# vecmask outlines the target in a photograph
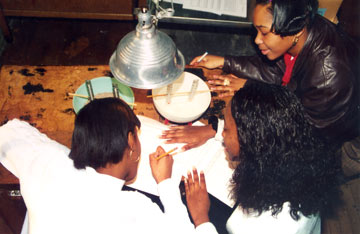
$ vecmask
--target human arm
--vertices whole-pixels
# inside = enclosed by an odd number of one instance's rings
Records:
[[[255,55],[253,56],[225,56],[223,61],[224,65],[222,68],[225,73],[218,75],[214,75],[207,77],[210,88],[212,92],[217,92],[219,97],[224,97],[233,96],[236,91],[243,87],[247,79],[259,80],[264,82],[269,83],[281,84],[281,79],[283,75],[283,69],[285,69],[283,62],[281,59],[275,62],[265,60],[259,56]]]
[[[203,56],[198,56],[193,59],[190,63],[190,65],[207,68],[208,69],[222,68],[224,63],[224,57],[213,55],[206,55],[199,63],[198,60]]]
[[[33,180],[32,176],[41,176],[41,173],[47,169],[49,162],[59,157],[62,158],[68,158],[69,149],[63,145],[49,138],[44,134],[40,133],[39,130],[24,121],[17,119],[13,119],[0,127],[0,162],[11,172],[23,182],[28,181],[32,182]]]
[[[251,79],[261,81],[268,83],[277,84],[281,84],[282,77],[284,73],[285,69],[285,65],[283,59],[280,59],[275,61],[271,61],[258,55],[251,56],[224,56],[224,65],[222,69],[225,73],[229,74],[233,74],[234,76],[246,79]]]
[[[311,124],[321,131],[322,135],[326,136],[330,140],[340,140],[338,143],[349,140],[358,134],[359,113],[358,112],[358,94],[359,90],[356,79],[345,61],[332,58],[330,57],[324,60],[317,59],[311,62],[312,66],[307,69],[307,75],[297,76],[299,86],[296,92],[301,99],[307,118]]]
[[[167,130],[163,131],[161,136],[159,137],[162,139],[166,139],[165,143],[167,144],[178,143],[185,143],[181,150],[184,151],[197,147],[204,144],[208,140],[216,135],[216,133],[214,129],[213,129],[211,125],[207,125],[203,126],[172,126]]]

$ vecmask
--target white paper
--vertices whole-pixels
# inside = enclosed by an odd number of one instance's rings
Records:
[[[183,4],[184,1],[182,0],[172,0],[174,1],[168,0],[162,0],[165,2],[170,2],[171,3],[172,2],[178,4]]]
[[[174,0],[173,3],[183,4],[183,9],[186,9],[199,11],[208,12],[220,15],[227,15],[246,18],[247,16],[247,0]],[[171,0],[163,0],[166,2],[171,2]]]
[[[228,185],[233,171],[228,165],[221,142],[217,141],[214,139],[210,139],[207,143],[201,146],[176,155],[174,155],[174,163],[172,173],[172,179],[178,184],[180,184],[181,177],[186,175],[188,171],[195,167],[200,171],[203,170],[205,175],[208,192],[226,204],[230,206],[233,204],[228,195],[229,191]],[[156,195],[158,195],[156,182],[152,176],[149,161],[149,154],[155,152],[157,146],[162,146],[166,152],[167,151],[175,147],[181,148],[184,144],[165,144],[163,139],[158,139],[162,131],[168,129],[168,126],[164,125],[159,122],[143,116],[138,116],[141,122],[141,130],[140,139],[142,152],[138,170],[137,178],[134,183],[128,185],[128,186]],[[198,122],[195,124],[199,125],[202,123]]]
[[[222,14],[226,15],[242,17],[247,17],[247,0],[222,0]]]

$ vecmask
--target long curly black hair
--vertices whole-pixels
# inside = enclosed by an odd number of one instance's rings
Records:
[[[233,174],[232,181],[233,186],[231,196],[242,208],[248,211],[256,211],[259,215],[265,211],[271,211],[274,216],[281,212],[284,202],[290,202],[290,216],[297,221],[300,213],[306,216],[320,214],[320,215],[329,214],[340,202],[340,192],[337,180],[338,176],[341,171],[341,165],[340,158],[308,122],[304,116],[302,105],[296,96],[285,87],[252,81],[248,83],[233,96],[231,103],[231,112],[237,126],[238,139],[240,144],[239,163]]]

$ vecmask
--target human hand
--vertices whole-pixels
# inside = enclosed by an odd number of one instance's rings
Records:
[[[190,65],[204,67],[209,69],[222,68],[224,63],[224,57],[212,55],[206,55],[200,62],[196,62],[202,57],[200,56],[198,56],[193,59],[190,63]]]
[[[185,179],[185,189],[186,195],[187,205],[195,226],[196,227],[201,224],[209,221],[208,213],[210,208],[210,202],[206,187],[206,183],[204,173],[200,171],[200,179],[196,168],[193,168],[193,173],[188,172],[187,177],[189,177]]]
[[[161,146],[158,146],[155,152],[149,155],[151,171],[154,178],[157,184],[166,179],[171,178],[173,162],[173,158],[171,154],[160,159],[157,159],[157,157],[166,152],[164,150]]]
[[[208,82],[210,86],[211,91],[213,91],[217,92],[219,97],[224,97],[233,96],[235,93],[237,91],[245,85],[246,80],[241,78],[236,77],[235,75],[230,74],[228,75],[213,75],[210,77],[208,77]]]
[[[215,136],[216,132],[214,130],[211,126],[212,125],[200,126],[191,126],[185,125],[187,126],[172,126],[168,129],[170,130],[165,130],[163,131],[161,136],[159,137],[162,139],[166,139],[165,143],[167,144],[174,143],[185,143],[185,144],[181,149],[181,151],[185,151],[199,146],[205,143],[209,139]]]

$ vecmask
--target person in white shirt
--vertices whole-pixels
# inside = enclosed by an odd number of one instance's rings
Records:
[[[244,234],[259,234],[266,233],[289,234],[321,234],[321,217],[331,214],[339,203],[340,195],[337,178],[341,171],[341,163],[335,152],[307,121],[304,115],[303,107],[296,96],[285,87],[253,81],[248,83],[236,93],[226,108],[224,118],[223,142],[229,161],[237,161],[237,165],[232,177],[232,190],[230,194],[236,205],[236,209],[227,221],[227,229],[229,233]],[[185,185],[187,204],[195,225],[208,221],[208,211],[205,175],[194,170],[193,173],[189,173]]]
[[[92,101],[81,109],[76,117],[70,153],[68,148],[50,139],[26,122],[14,119],[0,127],[0,162],[19,179],[21,192],[28,210],[28,233],[40,234],[59,233],[98,233],[217,233],[215,228],[207,219],[195,229],[189,218],[186,208],[182,203],[178,184],[172,181],[171,176],[173,160],[172,155],[157,159],[164,151],[160,146],[149,156],[152,174],[158,185],[158,191],[164,208],[164,212],[146,196],[138,192],[121,190],[125,183],[129,183],[136,178],[138,165],[141,154],[141,146],[138,138],[140,127],[140,122],[129,106],[119,99],[113,98],[105,98]]]

